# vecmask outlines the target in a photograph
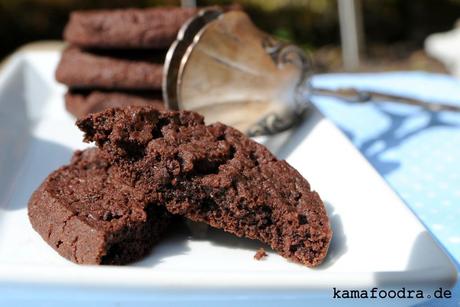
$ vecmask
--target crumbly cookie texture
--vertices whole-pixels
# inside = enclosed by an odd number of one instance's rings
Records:
[[[85,141],[94,141],[102,150],[108,159],[119,168],[119,179],[137,191],[136,196],[141,196],[140,201],[154,202],[167,208],[170,213],[182,215],[194,221],[200,221],[242,237],[256,239],[268,244],[282,256],[311,267],[318,265],[324,260],[332,237],[332,233],[325,207],[318,194],[310,189],[309,183],[287,162],[279,160],[263,146],[253,141],[237,130],[219,123],[206,125],[200,115],[190,112],[159,111],[148,107],[128,107],[121,109],[111,109],[85,117],[77,122],[78,127],[85,132]]]
[[[98,149],[95,148],[76,152],[71,163],[51,173],[33,194],[28,204],[28,213],[31,224],[44,240],[62,256],[78,264],[126,264],[137,260],[149,253],[152,247],[166,229],[171,219],[170,214],[162,207],[136,200],[135,190],[116,181],[116,171],[107,160],[102,157]]]

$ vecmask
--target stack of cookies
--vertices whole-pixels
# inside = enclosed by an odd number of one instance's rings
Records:
[[[126,105],[153,106],[159,109],[164,109],[161,92],[163,64],[167,50],[176,37],[178,31],[184,22],[197,13],[197,8],[162,7],[158,8],[90,11],[77,11],[72,13],[64,32],[64,39],[70,45],[63,51],[61,60],[56,71],[56,80],[70,87],[65,96],[66,109],[75,116],[79,117],[111,107],[121,107]]]

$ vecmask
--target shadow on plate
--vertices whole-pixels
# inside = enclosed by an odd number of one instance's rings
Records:
[[[138,267],[153,267],[163,262],[170,257],[187,254],[190,250],[188,243],[190,239],[192,239],[191,231],[190,229],[183,219],[178,217],[172,224],[169,229],[158,244],[159,245],[154,246],[150,254],[150,255],[139,261],[132,264],[133,266]]]
[[[7,176],[0,176],[0,208],[7,210],[17,210],[26,207],[29,199],[32,194],[49,174],[61,166],[69,162],[73,152],[70,148],[61,145],[50,141],[34,138],[29,136],[25,145],[21,145],[22,150],[18,152],[16,158],[11,157],[1,161],[0,169],[2,174],[10,174]]]
[[[178,219],[168,233],[162,240],[158,246],[153,248],[151,255],[141,261],[134,263],[133,266],[144,267],[152,267],[162,262],[166,259],[170,257],[187,254],[190,250],[188,246],[188,241],[207,241],[216,246],[249,251],[256,253],[259,248],[263,248],[267,252],[276,254],[270,246],[259,241],[246,238],[241,238],[226,232],[222,230],[213,228],[203,223],[195,222],[187,220]],[[326,269],[334,264],[347,250],[346,238],[340,216],[334,213],[334,209],[332,205],[326,202],[325,206],[330,219],[331,226],[334,232],[328,254],[324,262],[320,266],[314,269],[321,270]]]
[[[343,228],[343,224],[340,216],[336,213],[334,208],[331,203],[325,201],[324,204],[329,217],[329,219],[333,233],[333,236],[329,248],[328,253],[323,263],[315,269],[318,270],[323,270],[328,268],[334,264],[340,257],[346,253],[348,249],[347,244],[347,239]]]
[[[170,257],[187,254],[190,250],[188,246],[188,241],[207,241],[216,246],[227,247],[235,249],[241,249],[255,252],[262,247],[268,252],[274,252],[269,246],[258,241],[245,238],[240,238],[231,234],[227,233],[222,230],[213,228],[203,223],[195,222],[187,220],[178,219],[157,247],[154,247],[150,256],[140,261],[133,264],[134,266],[145,267],[152,267],[162,262],[166,259]]]
[[[273,252],[270,246],[259,241],[242,237],[238,237],[232,234],[226,232],[222,230],[213,228],[203,224],[200,227],[195,229],[195,234],[194,236],[195,240],[209,240],[212,245],[231,248],[244,250],[256,252],[259,248],[264,248],[268,252]]]

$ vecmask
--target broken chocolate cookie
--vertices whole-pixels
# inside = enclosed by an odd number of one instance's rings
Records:
[[[332,237],[332,232],[324,205],[317,193],[311,190],[308,181],[285,161],[280,161],[263,146],[255,142],[237,130],[219,123],[205,125],[202,116],[192,112],[159,111],[148,107],[127,107],[122,109],[111,109],[87,116],[77,122],[78,127],[85,132],[85,140],[95,142],[102,150],[107,158],[119,168],[119,179],[136,190],[135,194],[140,202],[152,202],[165,207],[170,213],[182,215],[194,221],[200,221],[242,237],[257,239],[268,244],[280,255],[308,266],[316,266],[324,260]]]

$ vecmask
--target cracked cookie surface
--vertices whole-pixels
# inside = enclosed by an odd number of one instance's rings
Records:
[[[332,235],[330,224],[323,203],[317,193],[311,190],[308,182],[292,167],[286,161],[280,161],[263,146],[253,141],[237,130],[219,123],[205,126],[202,116],[192,112],[159,111],[149,107],[128,107],[121,109],[111,109],[87,116],[76,123],[85,134],[85,141],[94,141],[118,169],[119,179],[136,190],[140,201],[146,201],[165,206],[172,213],[182,215],[194,221],[200,221],[242,237],[257,239],[268,244],[280,255],[308,266],[315,266],[321,263],[326,255]]]
[[[51,173],[33,194],[29,202],[28,210],[29,218],[34,229],[41,235],[44,240],[62,256],[74,262],[81,264],[125,264],[139,259],[146,255],[168,225],[170,220],[170,215],[162,208],[152,204],[135,200],[134,190],[116,181],[116,175],[113,168],[108,161],[101,156],[98,149],[93,148],[82,151],[77,151],[74,155],[71,163]]]

